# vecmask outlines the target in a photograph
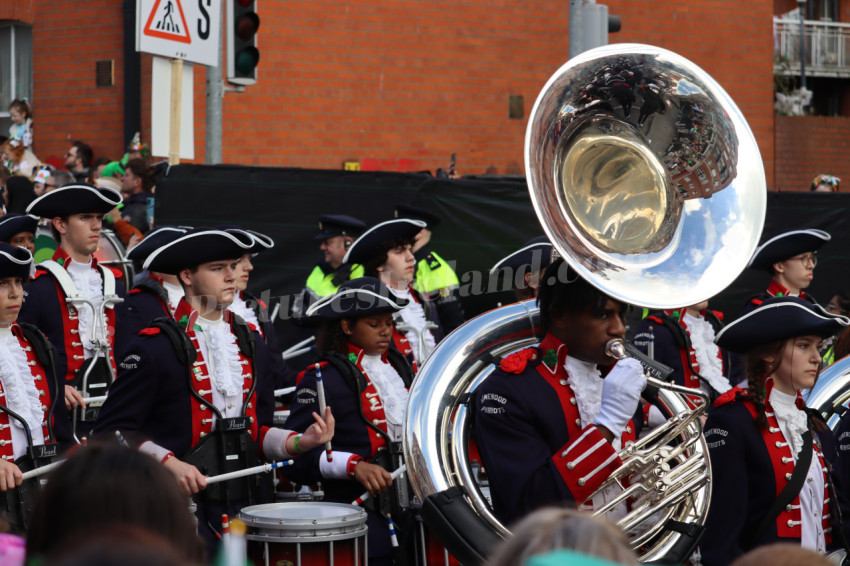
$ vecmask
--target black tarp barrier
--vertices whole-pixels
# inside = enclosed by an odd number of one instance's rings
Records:
[[[491,281],[488,272],[493,264],[532,237],[543,234],[532,208],[524,181],[509,179],[436,179],[426,174],[412,174],[323,170],[259,168],[236,166],[179,165],[157,180],[156,224],[208,225],[234,223],[269,234],[277,242],[274,249],[257,256],[249,290],[270,303],[282,302],[281,314],[285,319],[292,296],[299,291],[321,255],[314,239],[318,214],[349,214],[371,224],[391,217],[395,202],[412,203],[434,211],[444,218],[432,237],[432,248],[446,260],[453,261],[460,280],[464,309],[469,317],[512,299],[512,293],[499,290],[506,282]],[[850,207],[850,193],[769,192],[765,234],[796,228],[818,228],[831,232],[833,239],[820,253],[811,293],[825,304],[838,289],[850,286],[850,251],[850,223],[845,221]],[[736,316],[746,297],[767,287],[768,275],[746,270],[732,285],[711,301],[711,308],[725,312],[729,321]],[[282,346],[293,344],[308,332],[284,320],[276,320]]]

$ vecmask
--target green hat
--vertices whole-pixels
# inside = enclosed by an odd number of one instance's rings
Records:
[[[101,177],[119,177],[124,175],[124,170],[119,161],[114,161],[107,164],[103,169],[101,173]]]

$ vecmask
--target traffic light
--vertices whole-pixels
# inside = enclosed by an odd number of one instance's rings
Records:
[[[260,20],[256,12],[256,0],[227,0],[227,78],[228,82],[239,85],[251,85],[257,82],[257,67],[261,54],[257,48],[257,32],[260,25]]]

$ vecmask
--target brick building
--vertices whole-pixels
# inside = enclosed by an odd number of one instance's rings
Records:
[[[223,160],[227,163],[338,169],[347,158],[359,161],[363,169],[406,171],[447,167],[451,153],[456,153],[459,173],[517,174],[523,172],[523,143],[527,116],[543,83],[568,57],[568,1],[536,0],[513,2],[486,0],[312,0],[308,2],[265,0],[257,7],[261,18],[259,82],[240,93],[226,92],[223,108]],[[150,139],[151,55],[132,53],[135,0],[19,0],[0,4],[0,76],[0,112],[14,95],[28,95],[35,110],[35,151],[42,160],[62,161],[71,140],[81,139],[91,144],[96,154],[119,158],[136,124],[140,124],[143,139]],[[774,76],[774,15],[787,11],[790,0],[690,2],[606,0],[611,10],[622,18],[623,30],[610,41],[656,44],[684,55],[712,74],[740,106],[756,136],[767,171],[768,187],[782,189],[801,188],[819,171],[850,178],[843,150],[848,141],[845,118],[775,116],[773,108]],[[204,161],[206,68],[195,65],[195,161]],[[509,98],[523,97],[523,118],[509,118]],[[106,86],[97,86],[97,63]],[[0,125],[8,126],[7,115],[0,114]]]

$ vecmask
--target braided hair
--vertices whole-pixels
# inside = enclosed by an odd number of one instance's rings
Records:
[[[757,346],[746,354],[746,373],[748,384],[748,394],[745,398],[749,400],[755,405],[757,413],[756,418],[756,424],[761,430],[767,427],[765,403],[765,379],[778,368],[781,361],[781,354],[788,340],[784,339]],[[773,357],[774,361],[767,362],[767,357]]]

